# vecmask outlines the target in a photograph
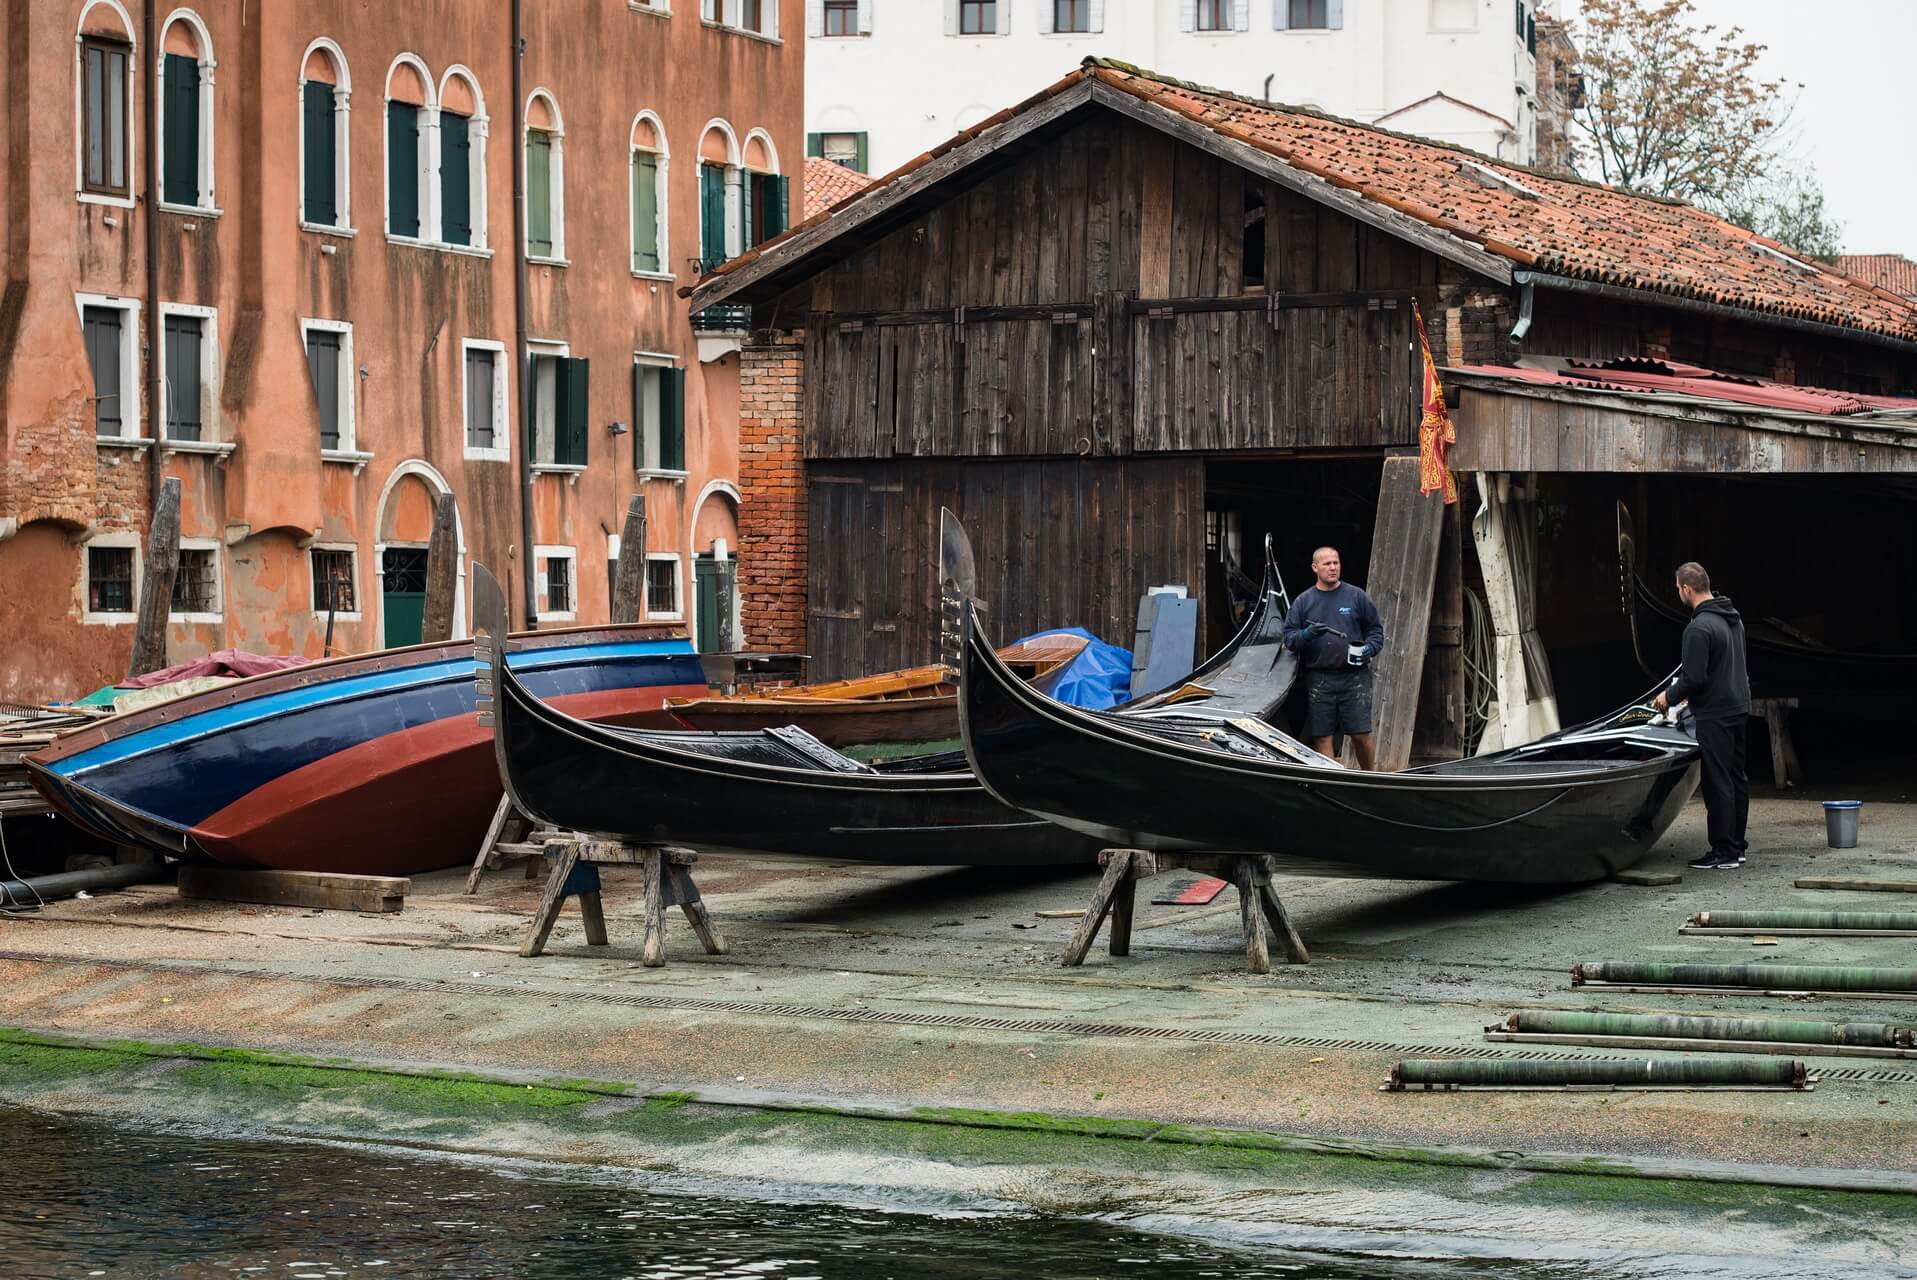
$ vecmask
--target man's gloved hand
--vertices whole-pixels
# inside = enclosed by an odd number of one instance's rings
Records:
[[[1332,628],[1321,622],[1313,621],[1306,626],[1304,634],[1308,640],[1332,633]]]

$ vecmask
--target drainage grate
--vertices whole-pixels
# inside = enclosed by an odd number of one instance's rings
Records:
[[[1315,1049],[1385,1053],[1428,1058],[1488,1057],[1519,1061],[1564,1062],[1590,1059],[1591,1052],[1465,1045],[1440,1045],[1127,1024],[1099,1024],[1057,1019],[1019,1019],[860,1008],[803,1006],[785,1003],[558,989],[503,987],[479,983],[345,975],[305,977],[272,970],[216,970],[194,965],[109,958],[59,957],[0,950],[0,960],[85,965],[210,977],[309,982],[350,988],[517,999],[531,998],[669,1012],[690,1012],[816,1020],[848,1024],[1167,1041],[1272,1048]],[[1815,1073],[1820,1081],[1875,1084],[1917,1084],[1917,1073],[1853,1068],[1828,1069],[1819,1064]]]

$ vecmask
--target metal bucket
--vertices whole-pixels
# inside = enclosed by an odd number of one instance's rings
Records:
[[[1828,846],[1835,849],[1854,848],[1857,844],[1862,801],[1847,800],[1824,802]]]

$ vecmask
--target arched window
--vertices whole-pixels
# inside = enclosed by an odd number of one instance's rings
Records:
[[[729,124],[721,119],[709,123],[701,139],[698,158],[700,222],[700,245],[699,272],[708,271],[742,251],[742,230],[740,222],[740,151],[738,141]]]
[[[350,228],[349,106],[351,90],[350,73],[343,53],[331,39],[319,38],[309,45],[302,60],[300,75],[300,122],[301,222],[307,226],[329,229]]]
[[[526,111],[525,167],[527,257],[549,261],[565,260],[563,122],[555,101],[547,89],[534,89],[528,100]]]
[[[483,249],[487,246],[486,155],[488,120],[478,85],[470,70],[457,65],[447,70],[439,87],[437,119],[439,183],[437,213],[438,239],[442,244]]]
[[[437,109],[432,83],[423,62],[412,54],[401,53],[393,62],[386,77],[385,94],[386,191],[385,228],[388,236],[405,239],[431,239],[430,174],[430,142]]]
[[[754,129],[748,135],[744,149],[741,188],[741,206],[742,249],[749,249],[780,234],[790,225],[788,179],[780,174],[776,150],[770,137],[764,130]]]
[[[670,274],[667,227],[668,203],[667,168],[669,159],[665,131],[657,116],[649,111],[641,111],[633,123],[630,139],[631,267],[633,273]]]
[[[210,36],[202,19],[190,9],[177,9],[163,23],[155,72],[160,76],[159,125],[161,144],[161,204],[208,211],[213,208],[214,142],[214,64]]]
[[[136,151],[132,144],[132,112],[136,44],[132,21],[118,0],[90,0],[82,9],[76,31],[76,194],[81,201],[131,207]]]

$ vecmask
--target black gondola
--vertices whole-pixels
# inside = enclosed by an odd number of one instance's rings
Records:
[[[1804,695],[1845,695],[1917,697],[1917,654],[1842,650],[1827,647],[1793,631],[1776,619],[1745,617],[1747,671],[1754,695],[1761,697]],[[1634,655],[1641,669],[1654,676],[1678,663],[1687,615],[1674,601],[1674,586],[1655,591],[1637,570],[1633,519],[1626,504],[1617,502],[1620,599],[1629,627]]]
[[[1251,714],[1174,703],[1127,716],[1087,711],[1030,697],[982,640],[975,612],[967,605],[962,647],[960,721],[966,755],[978,779],[1002,801],[1115,847],[1270,854],[1291,870],[1345,877],[1569,884],[1601,878],[1636,863],[1673,822],[1697,783],[1697,747],[1684,729],[1654,725],[1649,708],[1637,707],[1505,752],[1384,774],[1347,770]],[[1289,678],[1274,664],[1273,687]]]

